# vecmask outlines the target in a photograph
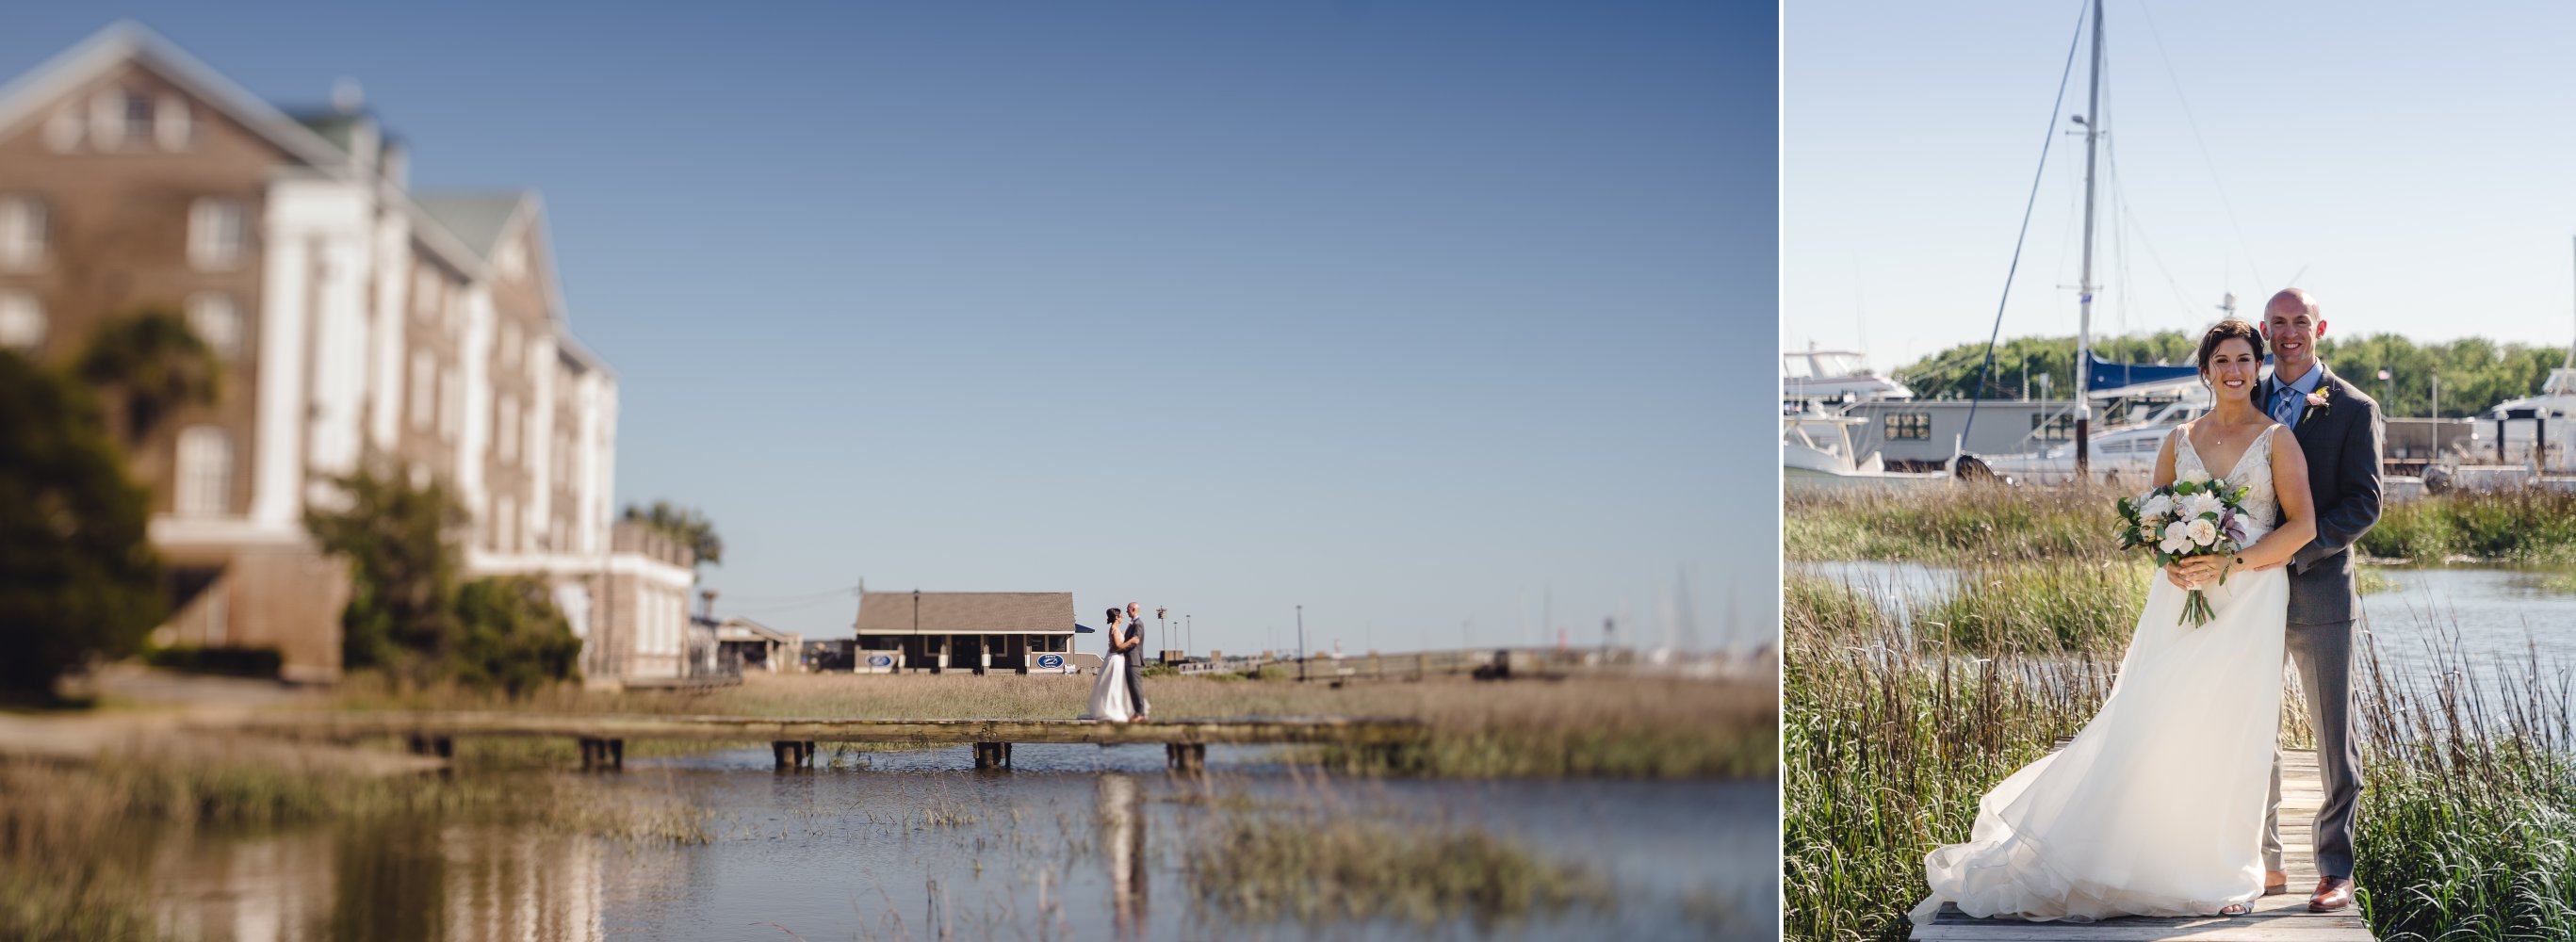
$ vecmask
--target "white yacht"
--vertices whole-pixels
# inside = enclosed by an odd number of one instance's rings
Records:
[[[2212,407],[2206,392],[2155,408],[2140,420],[2101,430],[2092,434],[2089,460],[2092,473],[2097,480],[2121,482],[2142,488],[2151,478],[2164,440],[2176,427],[2206,413]],[[2070,442],[2035,454],[1978,456],[1995,474],[2028,484],[2060,484],[2075,477],[2074,447]]]
[[[2536,396],[2501,402],[2484,413],[2472,427],[2471,459],[2488,462],[2494,459],[2500,422],[2507,461],[2527,462],[2536,436],[2546,433],[2549,456],[2545,464],[2550,471],[2564,468],[2569,462],[2571,435],[2576,435],[2576,367],[2553,368]]]
[[[1912,390],[1891,378],[1878,376],[1867,364],[1865,354],[1860,351],[1811,349],[1804,351],[1785,351],[1782,355],[1783,397],[1789,402],[1909,400],[1914,396]]]
[[[1852,427],[1866,423],[1867,419],[1834,415],[1813,410],[1784,414],[1782,444],[1785,487],[1792,492],[1865,489],[1898,490],[1936,485],[1949,477],[1943,472],[1889,472],[1878,452],[1857,456],[1849,434]]]

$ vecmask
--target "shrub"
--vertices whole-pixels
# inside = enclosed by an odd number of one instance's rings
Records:
[[[570,632],[568,621],[552,604],[546,582],[527,576],[496,576],[468,583],[457,594],[455,618],[459,633],[451,655],[451,671],[458,681],[469,686],[498,687],[515,697],[550,682],[576,678],[581,641]]]

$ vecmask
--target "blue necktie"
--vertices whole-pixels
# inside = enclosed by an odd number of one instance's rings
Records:
[[[2304,401],[2304,396],[2294,387],[2283,383],[2280,387],[2279,399],[2274,410],[2274,417],[2285,426],[2295,427],[2300,412],[2295,405]]]

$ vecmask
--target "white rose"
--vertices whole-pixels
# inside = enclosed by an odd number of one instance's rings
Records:
[[[2204,470],[2195,469],[2184,473],[2180,476],[2180,480],[2196,484],[2208,483],[2213,478]]]
[[[2186,534],[2192,543],[2205,547],[2215,542],[2217,535],[2216,525],[2211,521],[2204,519],[2192,519],[2186,525]]]
[[[2151,520],[2161,518],[2171,513],[2176,505],[2172,494],[2158,492],[2147,498],[2140,505],[2141,520]]]
[[[2165,527],[2159,548],[2168,554],[2179,554],[2193,547],[2189,531],[2189,524],[2178,521]]]

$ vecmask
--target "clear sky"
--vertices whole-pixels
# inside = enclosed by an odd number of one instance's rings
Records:
[[[2396,332],[2427,341],[2473,336],[2565,347],[2576,332],[2576,125],[2564,120],[2576,72],[2562,40],[2576,30],[2576,8],[2563,5],[2265,4],[2107,0],[2104,171],[2116,160],[2120,186],[2105,188],[2097,331],[2198,330],[2216,319],[2222,293],[2233,291],[2246,315],[2292,277],[2323,299],[2332,334]],[[2007,4],[1788,4],[1784,14],[1782,343],[1865,344],[1882,370],[1957,343],[1983,340],[1990,329],[2079,8],[2078,0]],[[2082,138],[2057,136],[2002,335],[2072,335],[2076,329]],[[2065,113],[2082,113],[2086,64],[2080,49]],[[2114,188],[2123,208],[2110,225]]]
[[[1776,586],[1776,480],[1768,455],[1776,366],[1751,336],[1775,311],[1776,19],[1769,3],[1345,3],[648,5],[41,5],[13,11],[0,40],[0,70],[15,75],[121,16],[133,16],[272,102],[319,104],[345,75],[412,150],[416,186],[533,186],[545,196],[574,332],[620,373],[619,501],[666,498],[705,509],[727,542],[718,607],[813,637],[847,632],[855,601],[833,589],[1073,591],[1084,615],[1133,599],[1194,615],[1198,649],[1290,648],[1299,604],[1317,650],[1554,642],[1543,616],[1585,645],[1616,615],[1624,639],[1658,640],[1686,592],[1702,647],[1771,637]]]

